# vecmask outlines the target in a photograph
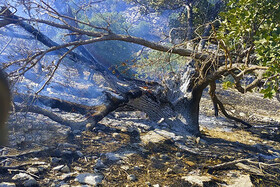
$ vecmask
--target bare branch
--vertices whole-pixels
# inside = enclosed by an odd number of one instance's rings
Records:
[[[55,66],[55,67],[47,81],[46,81],[40,89],[36,92],[35,93],[36,95],[44,89],[46,85],[50,82],[54,75],[60,64],[64,58],[65,57],[70,53],[76,48],[79,46],[77,45],[73,47],[60,57],[60,58]]]

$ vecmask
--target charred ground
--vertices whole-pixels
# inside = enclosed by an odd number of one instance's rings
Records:
[[[25,179],[14,179],[15,175],[19,173],[26,173],[35,180],[34,184],[41,186],[55,186],[80,185],[78,178],[79,174],[86,173],[102,176],[101,185],[106,186],[147,186],[151,185],[170,186],[194,186],[198,185],[208,186],[233,185],[237,182],[251,183],[257,186],[279,186],[279,175],[280,137],[278,128],[279,122],[278,112],[280,108],[280,104],[275,100],[262,99],[259,94],[253,93],[242,95],[231,90],[218,89],[218,97],[224,102],[226,107],[232,114],[250,122],[254,126],[249,129],[242,128],[242,125],[238,124],[238,128],[233,127],[235,123],[222,117],[211,117],[214,113],[211,101],[206,91],[201,102],[200,121],[202,135],[201,138],[188,138],[177,136],[168,131],[168,128],[156,128],[160,125],[150,121],[141,112],[116,112],[111,114],[94,127],[93,131],[86,131],[72,130],[68,127],[56,123],[45,117],[32,113],[18,113],[11,116],[10,123],[10,146],[1,149],[1,176],[0,181],[14,183],[21,186],[27,183]],[[71,116],[76,120],[82,117],[67,113],[62,114]],[[195,184],[194,179],[200,181]]]

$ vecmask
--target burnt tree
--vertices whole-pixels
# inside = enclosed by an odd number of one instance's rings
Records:
[[[58,63],[64,58],[75,62],[89,65],[93,70],[103,76],[113,91],[104,91],[108,101],[99,106],[88,107],[52,98],[44,98],[38,95],[30,96],[40,99],[46,105],[64,110],[71,108],[75,108],[77,112],[86,115],[93,121],[93,125],[99,121],[111,112],[124,107],[145,112],[151,120],[158,122],[164,123],[169,126],[171,130],[179,134],[199,135],[199,108],[203,90],[209,85],[213,87],[215,81],[226,75],[232,75],[236,82],[237,89],[243,93],[251,90],[257,86],[262,74],[268,68],[250,64],[245,68],[242,56],[246,57],[250,51],[245,51],[227,66],[228,62],[227,56],[218,49],[210,51],[193,50],[177,46],[170,47],[164,44],[148,41],[144,39],[128,35],[123,35],[114,33],[108,28],[97,28],[97,26],[81,21],[69,16],[59,13],[48,5],[44,5],[43,9],[59,18],[61,22],[53,22],[45,19],[25,18],[18,16],[10,10],[12,7],[3,7],[0,14],[2,26],[13,24],[22,28],[48,48],[25,59],[26,67],[18,71],[23,75],[28,70],[34,67],[40,57],[54,51],[60,56]],[[181,56],[187,56],[192,58],[178,74],[170,74],[168,78],[163,82],[153,82],[129,78],[117,72],[113,73],[100,62],[93,58],[84,46],[91,43],[114,40],[138,44],[148,48],[164,52],[177,54]],[[79,36],[86,36],[85,39],[77,40],[73,37],[72,41],[61,44],[55,42],[28,23],[38,23],[48,25],[52,27],[69,31],[72,35]],[[243,88],[240,82],[247,73],[255,73],[257,80]],[[213,100],[225,114],[225,109],[215,95],[215,89],[212,89],[211,96]],[[101,30],[98,32],[78,28],[78,24],[82,24]],[[38,111],[46,115],[48,113],[34,108],[34,111]],[[220,42],[212,38],[210,38],[215,43]],[[74,52],[77,47],[80,53]],[[60,120],[53,116],[54,119]],[[203,37],[203,41],[207,40]]]

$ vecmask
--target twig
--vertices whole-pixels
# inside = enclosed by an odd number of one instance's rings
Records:
[[[36,154],[47,150],[49,149],[38,149],[40,150],[35,150],[23,152],[19,154],[9,155],[2,155],[1,154],[0,159],[13,158],[24,156],[31,154]]]
[[[238,163],[251,161],[251,159],[238,159],[240,160],[236,160],[220,164],[219,164],[212,166],[206,166],[206,168],[210,169],[214,169],[214,170],[227,168],[234,165]]]
[[[24,170],[14,169],[8,169],[9,172],[18,172],[25,173],[35,178],[39,179],[40,177],[36,175],[31,173]]]
[[[22,167],[32,165],[30,166],[43,165],[47,165],[47,163],[45,162],[31,162],[29,163],[23,163],[18,165],[10,166],[0,166],[0,170],[15,169],[21,168]]]

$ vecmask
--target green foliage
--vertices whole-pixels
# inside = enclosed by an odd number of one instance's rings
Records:
[[[262,92],[265,97],[272,97],[278,89],[279,82],[278,84],[280,69],[280,1],[270,0],[229,0],[227,6],[227,10],[219,15],[222,19],[221,26],[218,32],[218,38],[224,41],[224,42],[229,49],[231,53],[239,54],[245,50],[251,48],[253,49],[253,53],[256,57],[256,61],[250,62],[257,65],[269,67],[265,75],[266,82],[265,87]]]
[[[234,83],[230,81],[226,81],[222,83],[222,85],[223,89],[227,89],[232,88],[234,87]]]

